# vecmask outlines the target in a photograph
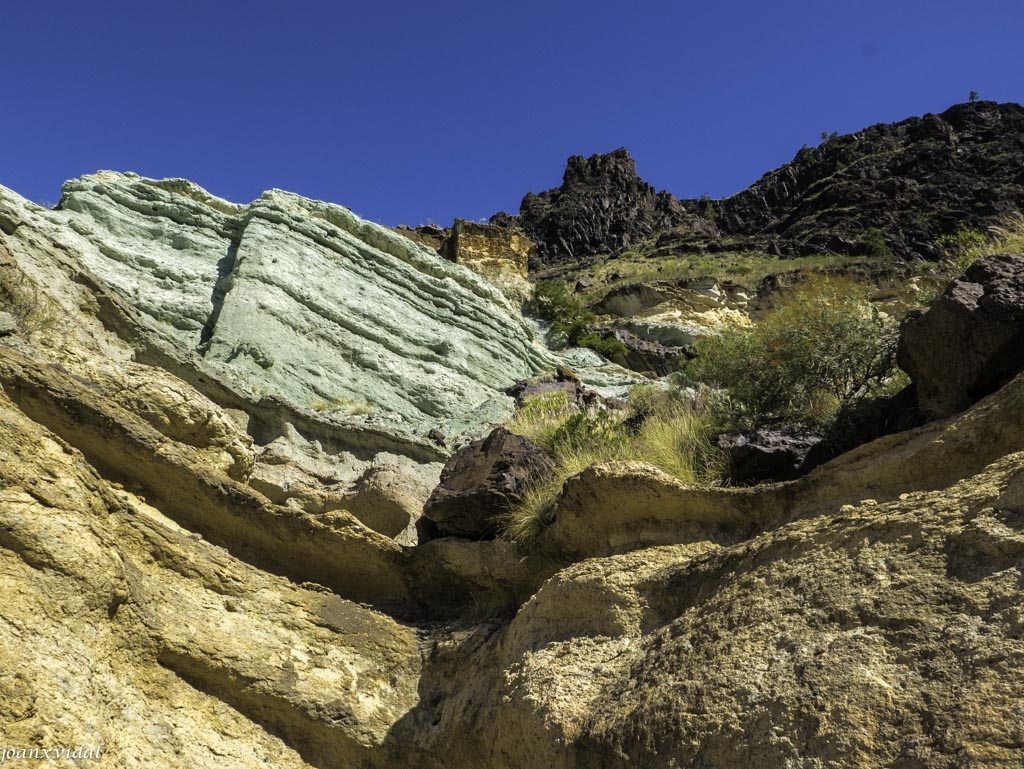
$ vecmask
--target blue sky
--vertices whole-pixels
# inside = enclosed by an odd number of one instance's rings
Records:
[[[985,99],[1024,102],[1024,57],[1020,45],[1024,4],[1013,0],[795,0],[714,2],[520,0],[512,2],[262,2],[20,2],[0,0],[0,77],[4,83],[0,121],[0,182],[37,201],[56,201],[63,180],[103,168],[189,178],[225,198],[244,203],[272,186],[347,205],[366,218],[389,224],[450,223],[454,216],[476,219],[502,209],[516,212],[522,195],[559,184],[566,156],[629,148],[644,179],[681,197],[728,196],[790,159],[803,144],[817,144],[822,130],[843,132],[944,109],[976,91]]]

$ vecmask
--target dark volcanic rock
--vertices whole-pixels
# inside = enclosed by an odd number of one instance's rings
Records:
[[[534,398],[549,396],[564,395],[568,404],[582,407],[584,402],[583,387],[577,380],[557,378],[559,379],[544,379],[522,380],[506,390],[506,394],[516,399],[516,407],[521,408]]]
[[[473,442],[453,455],[442,470],[440,481],[424,507],[424,517],[433,523],[438,534],[476,539],[493,538],[497,533],[497,520],[523,498],[527,484],[550,477],[553,469],[551,461],[541,448],[527,439],[499,427],[483,439]]]
[[[657,192],[637,176],[634,162],[625,149],[589,158],[570,157],[561,187],[524,197],[518,217],[497,213],[491,223],[507,226],[518,224],[539,248],[531,270],[575,262],[635,245],[643,239],[657,237],[657,254],[756,250],[783,256],[829,253],[936,260],[944,255],[935,240],[963,227],[980,229],[1001,222],[1007,215],[1024,207],[1024,106],[981,101],[956,105],[943,112],[870,127],[851,135],[832,135],[817,147],[803,147],[790,163],[770,172],[742,192],[722,200],[695,199],[678,200],[666,192]]]
[[[800,474],[800,468],[809,451],[823,439],[823,434],[817,431],[790,425],[774,425],[746,431],[721,435],[716,440],[717,445],[729,455],[731,462],[730,481],[740,484],[751,484],[766,481],[791,480]]]
[[[816,148],[804,147],[791,162],[771,172],[745,190],[718,203],[718,224],[724,234],[756,236],[763,246],[773,246],[781,253],[797,254],[827,251],[936,259],[942,255],[934,246],[936,238],[965,226],[979,228],[990,225],[1024,206],[1024,107],[1013,103],[973,102],[954,106],[942,113],[871,127],[857,133],[829,138]],[[699,201],[681,201],[687,206]]]
[[[899,366],[909,374],[915,385],[920,409],[928,415],[943,416],[958,412],[999,388],[1024,368],[1024,255],[997,255],[977,262],[951,284],[931,308],[908,316],[901,329],[898,357]]]
[[[583,258],[629,246],[660,231],[680,224],[688,219],[683,207],[667,192],[659,192],[638,177],[634,160],[624,148],[610,153],[594,155],[587,159],[580,156],[569,157],[561,187],[537,194],[528,192],[521,204],[518,224],[536,244],[539,263],[545,265],[577,261]],[[510,216],[498,213],[491,222],[507,224]]]

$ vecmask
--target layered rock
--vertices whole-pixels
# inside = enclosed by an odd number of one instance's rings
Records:
[[[527,280],[529,259],[535,250],[535,245],[516,228],[470,222],[460,219],[456,219],[449,235],[439,249],[442,256],[453,262],[463,265],[486,278],[512,299],[521,302],[530,296],[530,285]]]
[[[56,219],[83,237],[82,261],[181,345],[201,349],[206,360],[224,363],[237,382],[257,394],[275,396],[296,407],[327,412],[341,418],[382,425],[391,432],[423,436],[433,427],[453,434],[507,413],[508,401],[496,392],[539,369],[544,361],[529,332],[499,293],[472,273],[386,229],[360,220],[344,208],[273,190],[246,207],[219,201],[192,184],[103,173],[67,183]]]

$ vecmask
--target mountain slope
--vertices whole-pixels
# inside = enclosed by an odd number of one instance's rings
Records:
[[[963,228],[983,228],[1024,207],[1024,107],[1014,103],[974,102],[892,124],[878,124],[853,134],[827,137],[818,147],[803,147],[791,162],[767,174],[745,190],[723,200],[678,200],[666,192],[657,192],[637,176],[634,161],[623,148],[606,155],[569,159],[561,187],[524,197],[518,217],[497,214],[492,223],[518,226],[539,245],[535,268],[571,263],[627,248],[636,249],[644,239],[658,239],[659,252],[754,251],[790,256],[833,253],[935,260],[941,256],[935,240]]]

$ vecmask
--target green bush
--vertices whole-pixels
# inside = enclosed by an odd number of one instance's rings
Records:
[[[882,313],[868,301],[865,290],[851,280],[819,278],[798,286],[786,301],[753,327],[733,329],[698,342],[695,359],[686,368],[691,379],[728,389],[738,421],[749,425],[780,419],[807,425],[827,427],[839,411],[880,392],[895,373],[897,322]]]
[[[575,295],[565,282],[557,279],[539,281],[534,285],[532,297],[526,308],[541,318],[550,322],[554,332],[564,337],[567,345],[578,345],[581,338],[586,335],[586,326],[596,321],[596,315],[587,308],[581,298]]]

